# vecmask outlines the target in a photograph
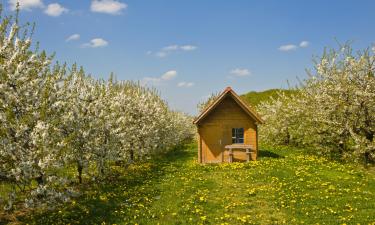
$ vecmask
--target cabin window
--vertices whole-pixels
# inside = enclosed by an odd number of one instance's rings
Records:
[[[244,128],[232,128],[232,143],[234,144],[239,143],[243,144],[244,142]]]

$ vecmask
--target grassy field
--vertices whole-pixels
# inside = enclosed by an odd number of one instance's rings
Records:
[[[254,162],[213,165],[199,165],[195,163],[196,145],[188,145],[150,162],[133,165],[127,169],[117,168],[117,172],[104,186],[87,183],[80,188],[84,194],[70,203],[51,212],[36,212],[30,217],[20,217],[19,220],[31,224],[218,224],[333,224],[375,224],[375,173],[346,164],[332,162],[320,157],[309,154],[299,149],[283,148],[263,148],[259,160]]]

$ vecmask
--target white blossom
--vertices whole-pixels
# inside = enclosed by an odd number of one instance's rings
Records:
[[[0,62],[0,174],[6,176],[12,187],[6,197],[7,202],[4,208],[11,209],[15,203],[23,202],[26,207],[46,206],[51,207],[60,202],[66,202],[73,193],[71,183],[77,180],[65,172],[75,170],[81,182],[83,173],[92,180],[99,181],[101,177],[110,172],[110,165],[118,161],[131,161],[142,160],[160,152],[169,150],[191,137],[194,131],[191,118],[183,113],[171,111],[165,101],[161,99],[156,90],[144,87],[137,83],[128,81],[117,81],[112,78],[107,81],[93,79],[85,74],[83,70],[75,65],[68,69],[66,65],[52,64],[52,58],[41,52],[31,49],[31,40],[25,26],[21,26],[6,16],[0,24],[0,30],[8,31],[0,33],[0,55],[4,58]],[[88,170],[95,167],[97,171]]]
[[[339,51],[332,50],[324,54],[321,59],[317,61],[315,73],[309,73],[309,78],[302,83],[292,96],[280,95],[278,98],[262,104],[259,109],[267,123],[261,127],[261,139],[266,140],[271,143],[282,144],[289,144],[313,146],[317,149],[328,154],[355,160],[375,161],[375,61],[374,53],[366,50],[353,55],[350,46],[345,46]]]

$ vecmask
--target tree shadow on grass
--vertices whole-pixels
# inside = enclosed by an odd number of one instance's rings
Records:
[[[271,151],[263,149],[259,150],[259,155],[257,155],[261,158],[284,158],[284,156],[283,156]]]
[[[82,185],[77,187],[81,195],[69,203],[63,205],[53,210],[36,212],[29,216],[19,219],[23,222],[30,224],[100,224],[104,221],[106,224],[125,223],[133,223],[137,221],[139,217],[150,216],[145,209],[155,201],[161,192],[155,188],[155,184],[159,183],[166,173],[176,170],[186,162],[194,157],[194,152],[186,146],[180,146],[168,152],[155,157],[151,160],[134,164],[125,169],[120,168],[101,182],[88,181]]]

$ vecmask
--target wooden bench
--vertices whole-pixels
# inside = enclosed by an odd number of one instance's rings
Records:
[[[254,150],[253,146],[249,145],[239,144],[234,144],[230,145],[226,145],[225,148],[226,149],[228,149],[229,153],[229,163],[232,163],[233,161],[233,149],[246,149],[247,161],[248,163],[251,159],[251,152],[254,152]]]

